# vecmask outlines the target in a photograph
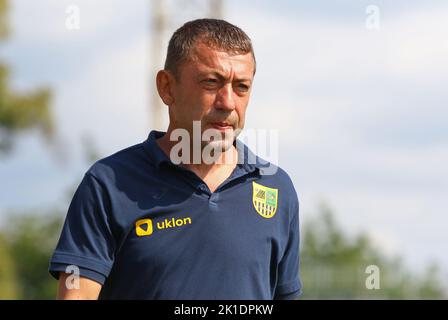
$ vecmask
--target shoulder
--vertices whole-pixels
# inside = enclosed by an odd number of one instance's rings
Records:
[[[87,170],[86,175],[92,176],[101,183],[106,184],[117,179],[120,175],[128,175],[140,170],[144,170],[144,166],[148,164],[149,158],[144,155],[146,155],[143,149],[143,144],[139,143],[121,150],[101,159],[97,161]]]
[[[298,207],[299,203],[299,198],[294,184],[289,174],[281,167],[263,159],[257,156],[257,166],[259,169],[261,177],[261,181],[268,183],[278,189],[281,197],[286,200],[291,207]]]

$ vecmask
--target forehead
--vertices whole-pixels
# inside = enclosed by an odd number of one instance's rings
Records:
[[[205,73],[217,72],[227,77],[232,76],[236,78],[247,78],[252,79],[254,72],[254,60],[252,55],[250,52],[245,54],[236,54],[217,49],[211,48],[205,44],[201,43],[198,43],[191,52],[190,57],[184,64],[184,71],[191,72],[198,74]]]

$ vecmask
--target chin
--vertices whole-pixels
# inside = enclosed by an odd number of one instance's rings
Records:
[[[223,139],[221,140],[212,141],[207,143],[203,146],[202,155],[202,159],[204,162],[209,164],[214,163],[224,164],[232,162],[232,156],[225,154],[224,153],[230,149],[233,145],[233,140],[225,140]],[[220,156],[224,154],[225,155],[223,158]]]
[[[205,144],[209,147],[208,148],[216,150],[222,152],[224,152],[228,150],[232,147],[233,143],[233,140],[228,139],[224,139],[222,140],[212,141]]]
[[[207,149],[213,149],[220,152],[224,152],[228,150],[232,147],[235,137],[236,139],[235,132],[232,130],[220,131],[214,128],[209,128],[202,133],[203,140],[203,147],[207,147]]]

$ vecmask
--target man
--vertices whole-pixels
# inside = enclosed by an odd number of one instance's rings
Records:
[[[272,165],[256,157],[236,137],[244,125],[245,116],[255,72],[255,57],[250,39],[241,29],[223,20],[201,19],[186,23],[174,33],[170,41],[164,70],[159,71],[156,79],[159,96],[168,107],[170,123],[166,133],[152,131],[147,140],[97,162],[86,173],[72,200],[59,242],[50,262],[50,273],[59,279],[58,298],[63,299],[294,299],[302,293],[299,275],[299,204],[295,189],[287,174],[278,167],[272,172]],[[73,277],[80,273],[79,282]],[[178,141],[182,135],[185,141]]]

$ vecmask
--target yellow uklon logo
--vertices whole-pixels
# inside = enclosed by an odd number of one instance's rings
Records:
[[[167,218],[162,221],[154,221],[154,227],[152,219],[140,219],[135,222],[135,227],[136,235],[140,237],[143,236],[148,236],[153,234],[154,229],[161,230],[181,227],[187,225],[191,225],[193,220],[189,217],[179,218],[174,218],[168,219]]]
[[[265,218],[272,218],[275,214],[277,210],[278,202],[278,189],[266,187],[253,181],[253,205],[258,214]]]
[[[153,230],[152,220],[150,219],[142,219],[137,221],[136,220],[135,226],[136,224],[136,232],[137,236],[147,236],[152,234]]]

